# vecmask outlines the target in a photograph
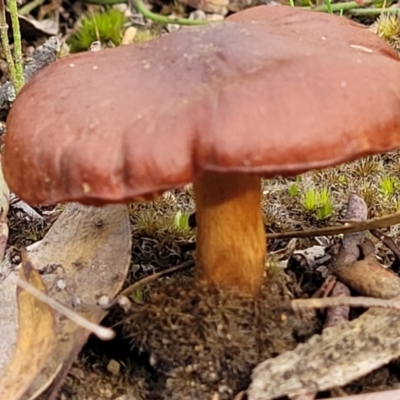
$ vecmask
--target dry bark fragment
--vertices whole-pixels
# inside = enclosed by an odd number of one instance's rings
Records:
[[[336,386],[343,386],[400,356],[400,312],[393,310],[385,310],[372,308],[355,320],[325,329],[322,334],[313,336],[307,343],[301,344],[294,350],[285,353],[275,358],[265,361],[257,366],[253,371],[252,382],[248,390],[248,400],[266,400],[273,399],[286,395],[293,396],[323,390],[327,390]]]
[[[379,298],[390,299],[400,294],[400,278],[390,270],[386,269],[379,263],[374,255],[372,253],[363,260],[358,261],[351,265],[343,266],[339,267],[334,270],[334,274],[343,282],[355,290],[361,295]]]
[[[359,258],[361,254],[360,247],[365,240],[365,232],[356,232],[354,233],[349,233],[344,235],[341,248],[338,254],[334,259],[332,263],[333,269],[339,265],[344,269],[350,264],[355,263]],[[364,200],[360,197],[356,195],[350,195],[348,201],[345,219],[361,220],[359,221],[366,220],[367,216],[367,206]],[[339,306],[328,309],[325,327],[333,326],[344,321],[348,321],[349,317],[350,307],[346,306]],[[350,296],[350,291],[342,282],[337,282],[332,292],[332,297],[346,296]]]
[[[336,306],[328,309],[328,311],[324,327],[327,328],[338,324],[339,323],[350,320],[349,319],[350,306]],[[344,284],[340,282],[336,282],[331,294],[331,297],[340,297],[344,296],[346,297],[350,296],[350,291]]]

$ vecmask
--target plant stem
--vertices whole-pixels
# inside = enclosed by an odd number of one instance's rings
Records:
[[[173,18],[154,13],[147,9],[142,0],[135,0],[135,5],[137,9],[144,17],[157,23],[164,24],[173,24],[190,26],[197,25],[203,25],[209,23],[209,21],[203,20],[193,20],[185,18]]]
[[[134,0],[134,3],[139,13],[143,15],[147,19],[160,24],[173,24],[186,26],[190,26],[203,25],[211,22],[210,21],[204,20],[194,20],[186,18],[175,18],[169,17],[154,13],[147,9],[145,5],[142,0]],[[122,3],[126,3],[128,0],[83,0],[87,3],[103,5],[110,5]]]
[[[13,80],[14,88],[17,95],[24,84],[23,66],[22,59],[22,49],[20,28],[19,24],[18,13],[17,0],[7,0],[7,5],[10,12],[12,29],[14,41],[14,50],[15,80]]]
[[[373,16],[385,13],[394,14],[400,14],[400,8],[361,8],[357,9],[349,10],[350,15],[365,16]]]
[[[331,4],[330,5],[332,12],[340,12],[341,10],[346,11],[354,9],[361,8],[361,7],[371,5],[381,1],[382,0],[367,0],[362,4],[364,5],[361,5],[355,1],[346,2]],[[320,5],[322,6],[310,7],[302,7],[300,8],[316,11],[325,12],[329,11],[327,5]]]
[[[27,15],[33,10],[43,4],[45,0],[34,0],[30,2],[19,8],[18,13],[19,11],[19,15],[23,16]]]
[[[6,10],[5,5],[3,0],[0,0],[0,33],[1,41],[6,60],[9,70],[12,82],[15,82],[16,78],[16,72],[14,63],[9,43],[8,36],[8,26],[6,20]]]
[[[105,6],[110,5],[121,4],[129,2],[126,0],[84,0],[85,3],[101,5]]]
[[[327,11],[329,14],[333,14],[332,5],[331,0],[325,0],[326,8],[327,6]]]

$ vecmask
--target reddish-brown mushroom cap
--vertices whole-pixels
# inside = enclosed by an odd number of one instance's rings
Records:
[[[216,268],[237,258],[236,264],[247,265],[248,255],[239,250],[233,255],[226,254],[238,247],[238,239],[248,220],[255,221],[247,242],[240,238],[239,244],[246,248],[256,247],[247,267],[257,276],[249,287],[258,287],[262,276],[265,247],[260,207],[244,216],[238,225],[231,225],[223,218],[224,229],[216,230],[217,246],[209,238],[209,229],[219,224],[219,217],[244,209],[229,199],[240,197],[242,202],[259,202],[259,176],[290,175],[343,162],[365,155],[387,151],[400,146],[400,64],[397,55],[382,41],[367,30],[344,18],[281,6],[273,7],[262,6],[232,15],[227,22],[182,30],[147,43],[69,57],[53,64],[37,74],[20,93],[8,117],[4,162],[5,176],[12,190],[28,203],[53,203],[61,201],[78,201],[88,204],[133,201],[193,181],[198,201],[198,260],[202,271],[208,268],[218,282],[226,281],[226,270]],[[231,278],[232,284],[246,280],[246,268],[237,268],[240,276]],[[220,236],[230,237],[224,246],[217,240]],[[210,186],[220,192],[217,199],[209,191]],[[223,248],[216,257],[215,246]],[[232,206],[228,213],[227,202]]]

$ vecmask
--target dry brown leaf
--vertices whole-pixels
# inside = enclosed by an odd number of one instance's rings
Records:
[[[49,295],[61,303],[71,308],[90,321],[96,323],[100,322],[107,313],[96,305],[99,298],[105,296],[112,299],[121,289],[129,267],[131,245],[129,220],[127,207],[123,205],[111,205],[103,207],[87,207],[76,204],[69,204],[66,209],[37,248],[28,254],[35,267],[43,271],[43,279],[49,289]],[[41,390],[52,380],[51,387],[46,391],[45,399],[54,399],[72,363],[89,336],[90,332],[82,328],[60,314],[55,313],[56,324],[57,344],[47,360],[42,373],[38,375],[30,391],[30,395]]]
[[[19,328],[17,341],[14,353],[0,380],[0,399],[14,400],[21,399],[28,390],[32,383],[43,367],[47,358],[53,349],[55,344],[56,338],[53,313],[49,306],[37,299],[28,292],[20,288],[17,295],[18,299],[19,323]],[[24,279],[41,292],[46,292],[47,290],[38,272],[34,269],[29,261],[25,261],[22,265],[20,272],[20,278]]]
[[[125,279],[130,260],[130,231],[127,207],[122,205],[107,206],[99,208],[70,204],[55,223],[46,236],[29,254],[30,263],[42,274],[32,271],[28,276],[37,276],[43,280],[42,287],[47,287],[49,296],[71,309],[91,322],[98,323],[107,313],[96,304],[100,297],[104,296],[111,299],[119,292]],[[45,399],[53,399],[71,365],[90,333],[65,317],[56,312],[50,312],[49,307],[35,298],[30,304],[36,304],[28,318],[26,310],[22,310],[19,317],[26,325],[20,323],[19,336],[26,339],[22,342],[18,339],[16,355],[12,360],[0,380],[0,399],[17,400],[36,399],[42,392]],[[42,321],[46,313],[42,311],[43,306],[52,315],[50,332],[49,321]],[[45,347],[47,342],[42,340],[43,334],[54,346]],[[25,369],[17,363],[18,360],[26,360]],[[24,291],[20,291],[29,299],[33,297]],[[13,383],[12,378],[17,379],[18,384]],[[39,284],[35,281],[33,285],[37,288]]]

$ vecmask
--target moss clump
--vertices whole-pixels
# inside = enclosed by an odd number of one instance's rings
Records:
[[[151,29],[139,29],[136,34],[134,38],[134,42],[138,43],[145,42],[152,40],[159,36],[160,36],[160,32],[155,28]]]
[[[217,289],[194,284],[193,278],[182,277],[160,281],[147,290],[145,304],[134,304],[131,312],[124,325],[125,334],[130,338],[133,347],[149,355],[150,363],[155,370],[147,384],[151,389],[149,399],[211,399],[215,393],[219,393],[220,399],[231,399],[237,392],[246,388],[250,382],[251,369],[261,361],[293,348],[295,344],[293,338],[294,318],[278,309],[276,305],[282,304],[282,298],[277,291],[278,283],[264,288],[258,297],[254,298],[234,290],[217,291]]]
[[[400,20],[398,15],[390,14],[382,14],[370,28],[371,30],[386,41],[398,52],[400,51]]]
[[[80,25],[77,31],[68,41],[71,53],[74,53],[88,50],[93,42],[98,41],[104,46],[109,47],[120,46],[125,19],[124,15],[118,9],[111,9],[103,12],[94,13],[84,16],[80,22]]]
[[[377,23],[377,35],[388,41],[392,40],[400,35],[400,26],[399,17],[396,15],[388,14],[384,14],[378,18]]]

